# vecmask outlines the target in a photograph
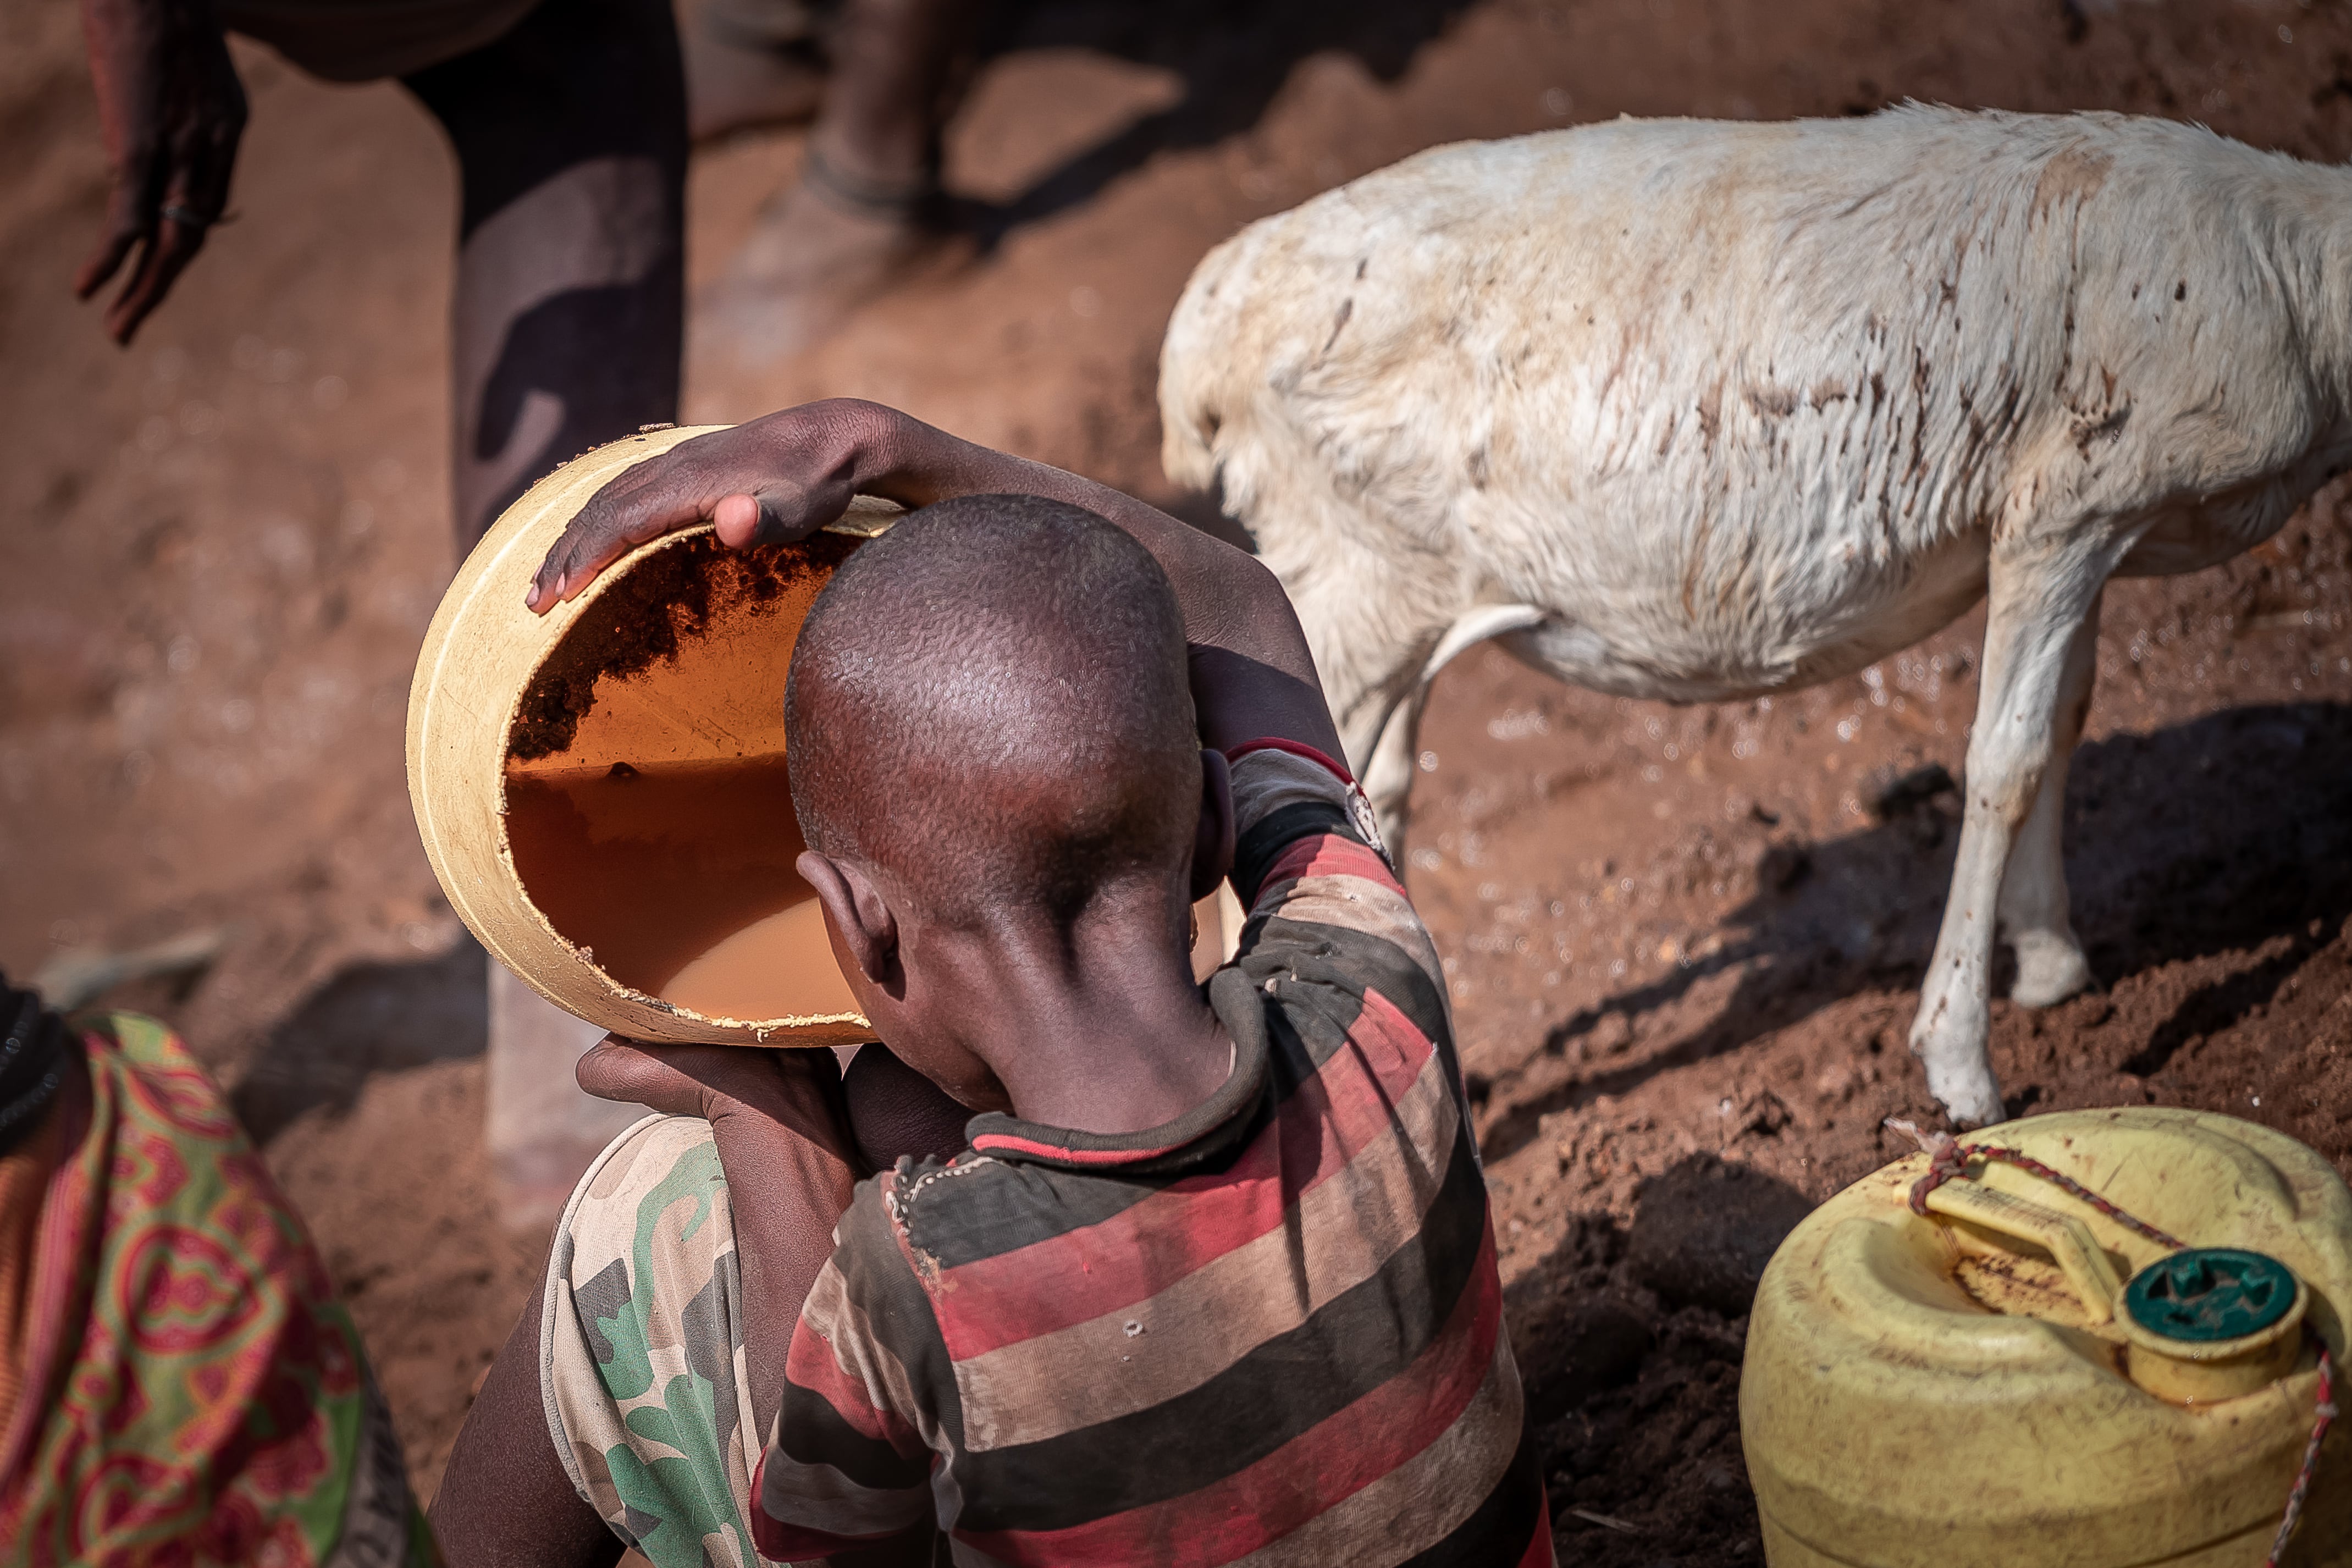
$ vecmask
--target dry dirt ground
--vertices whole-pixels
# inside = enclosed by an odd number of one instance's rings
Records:
[[[132,352],[114,353],[65,287],[100,213],[102,170],[71,6],[12,0],[0,9],[0,415],[16,453],[0,483],[0,955],[9,972],[218,924],[231,929],[223,957],[194,982],[117,993],[180,1024],[225,1079],[310,1220],[367,1336],[428,1493],[479,1373],[513,1319],[545,1238],[499,1231],[482,1186],[482,963],[438,898],[408,819],[399,737],[413,649],[450,567],[444,455],[452,166],[427,120],[393,87],[328,88],[243,50],[255,112],[227,225]],[[1893,1154],[1878,1120],[1928,1108],[1903,1041],[1957,835],[1951,795],[1916,787],[1931,763],[1958,773],[1975,695],[1973,619],[1859,679],[1762,703],[1671,710],[1573,692],[1483,653],[1442,680],[1428,723],[1409,875],[1447,957],[1486,1139],[1517,1342],[1547,1441],[1564,1560],[1632,1565],[1757,1561],[1734,1406],[1746,1294],[1770,1244],[1808,1205]],[[1282,5],[1040,0],[1003,26],[956,129],[949,170],[975,243],[960,268],[886,300],[798,361],[730,384],[690,365],[688,416],[733,419],[815,395],[857,394],[1204,513],[1160,479],[1151,392],[1159,330],[1192,262],[1236,226],[1427,144],[1632,113],[1762,117],[1860,112],[1903,97],[2036,110],[2092,107],[2195,118],[2257,143],[2335,161],[2352,152],[2352,13],[2339,4],[2164,0],[1507,0]],[[2286,1129],[2344,1164],[2352,1141],[2352,513],[2337,490],[2257,552],[2219,571],[2110,593],[2093,723],[2069,786],[2069,870],[2100,991],[2039,1015],[1996,1005],[1995,1058],[2017,1110],[2144,1101],[2222,1109]],[[746,135],[697,158],[691,268],[709,279],[799,157],[793,134]]]

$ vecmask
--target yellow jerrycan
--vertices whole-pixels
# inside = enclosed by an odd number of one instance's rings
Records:
[[[1973,1136],[1962,1151],[1992,1147],[2047,1168],[2044,1174],[1978,1153],[1924,1189],[1929,1155],[1902,1159],[1838,1194],[1803,1220],[1769,1260],[1753,1305],[1740,1394],[1742,1439],[1770,1568],[2254,1568],[2267,1562],[2322,1413],[2322,1345],[2340,1363],[2352,1283],[2352,1194],[2326,1160],[2284,1134],[2223,1115],[2139,1107],[2051,1114],[2001,1124]],[[2352,1564],[2352,1456],[2340,1426],[2319,1447],[2303,1514],[2280,1563],[2309,1568]]]
[[[835,966],[814,900],[793,867],[802,848],[784,774],[783,687],[793,640],[816,595],[842,559],[898,515],[889,503],[860,498],[834,527],[795,544],[727,551],[706,524],[638,547],[600,575],[579,597],[541,617],[525,609],[526,589],[547,552],[591,496],[625,468],[718,426],[651,431],[592,450],[538,483],[502,516],[464,563],[428,627],[412,686],[406,742],[412,803],[427,858],[456,913],[497,959],[558,1007],[597,1026],[646,1041],[824,1046],[872,1037]]]

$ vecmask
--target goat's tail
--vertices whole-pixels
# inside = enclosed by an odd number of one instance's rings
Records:
[[[1248,291],[1248,233],[1220,244],[1195,268],[1171,316],[1163,342],[1159,385],[1159,402],[1163,433],[1162,465],[1171,482],[1198,490],[1212,490],[1217,483],[1216,436],[1246,396],[1237,351],[1241,348],[1238,316]]]

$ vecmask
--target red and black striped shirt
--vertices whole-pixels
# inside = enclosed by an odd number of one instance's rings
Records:
[[[1241,833],[1235,883],[1251,913],[1236,960],[1209,981],[1209,999],[1235,1044],[1235,1068],[1219,1093],[1176,1122],[1133,1135],[1098,1136],[988,1114],[971,1122],[971,1147],[950,1163],[909,1162],[860,1187],[793,1336],[783,1408],[761,1464],[754,1533],[770,1558],[816,1559],[937,1520],[959,1564],[1528,1565],[1553,1562],[1545,1500],[1507,1341],[1486,1194],[1465,1110],[1438,957],[1393,873],[1356,820],[1344,775],[1320,758],[1266,743],[1237,752],[1233,777]]]

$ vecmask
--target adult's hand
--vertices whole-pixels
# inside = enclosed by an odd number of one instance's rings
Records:
[[[77,297],[88,299],[106,285],[138,251],[122,287],[107,310],[106,329],[118,342],[126,344],[203,245],[208,229],[226,207],[235,158],[247,120],[247,100],[207,0],[80,0],[85,36],[112,181],[105,230],[76,279]]]
[[[540,614],[580,593],[603,569],[632,548],[708,520],[715,522],[720,541],[732,548],[798,540],[839,519],[861,489],[879,494],[901,434],[929,429],[879,405],[841,398],[795,407],[684,442],[625,471],[593,495],[551,550],[533,582],[526,604]]]

